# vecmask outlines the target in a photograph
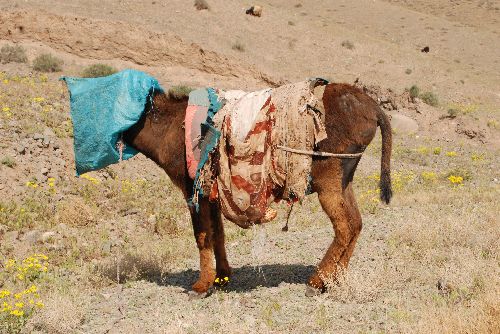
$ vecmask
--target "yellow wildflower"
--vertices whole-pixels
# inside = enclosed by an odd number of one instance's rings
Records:
[[[20,302],[19,303],[15,303],[15,306],[18,308],[23,308],[24,307],[24,303]]]
[[[40,301],[37,301],[35,305],[40,308],[43,308],[44,307],[44,303]]]
[[[36,97],[32,100],[35,102],[40,103],[44,101],[45,99],[42,97]]]
[[[22,297],[22,293],[16,293],[14,296],[15,299],[20,299]]]
[[[32,299],[30,299],[29,302],[29,304],[33,305],[34,304],[34,300]]]
[[[13,315],[18,316],[22,316],[24,315],[24,311],[20,310],[16,310],[18,309],[11,311],[10,314]]]
[[[454,157],[458,155],[457,154],[455,151],[448,151],[450,152],[446,152],[446,156],[450,157]]]
[[[10,295],[11,294],[9,290],[1,290],[0,293],[0,299],[2,299]]]
[[[448,178],[448,180],[453,184],[458,185],[463,183],[463,177],[459,176],[451,175]]]
[[[3,107],[2,110],[4,112],[8,112],[12,109],[9,107]]]
[[[90,176],[86,174],[81,175],[80,177],[85,179],[93,183],[94,184],[99,184],[100,182],[99,180]]]
[[[13,259],[9,259],[6,263],[5,267],[7,268],[5,269],[9,269],[13,267],[16,263],[17,262]]]
[[[484,160],[484,154],[481,154],[475,153],[471,155],[471,159],[474,161],[480,161]]]
[[[37,188],[38,186],[39,185],[35,182],[33,181],[28,181],[27,183],[26,181],[26,186],[34,188]]]

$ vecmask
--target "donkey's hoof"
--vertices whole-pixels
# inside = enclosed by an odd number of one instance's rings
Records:
[[[317,296],[323,293],[322,289],[318,289],[308,285],[307,284],[305,294],[308,298],[309,297]]]
[[[195,291],[188,291],[188,299],[189,301],[202,299],[207,297],[208,296],[208,292],[204,292],[200,293]]]

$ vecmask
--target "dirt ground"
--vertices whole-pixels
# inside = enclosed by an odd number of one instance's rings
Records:
[[[63,0],[31,1],[0,0],[0,45],[22,45],[26,51],[29,63],[0,63],[0,315],[0,332],[49,333],[358,333],[500,333],[499,201],[500,95],[500,1],[403,0],[313,1],[261,1],[263,17],[244,15],[251,2],[208,0],[209,10],[196,11],[192,1]],[[373,141],[362,159],[355,178],[356,193],[363,215],[364,227],[348,271],[321,296],[305,298],[305,282],[333,239],[332,227],[313,194],[292,211],[289,232],[281,232],[288,208],[286,204],[277,205],[279,219],[267,226],[244,231],[227,221],[227,250],[234,274],[227,291],[218,291],[204,299],[190,300],[187,292],[198,275],[198,255],[184,201],[161,169],[142,156],[75,179],[71,128],[67,91],[58,78],[62,75],[79,76],[86,65],[104,62],[119,69],[136,68],[157,77],[165,88],[180,84],[195,87],[209,86],[250,90],[319,76],[338,82],[356,83],[374,97],[391,117],[394,129],[393,170],[394,201],[387,207],[377,201],[377,179],[380,166],[380,137]],[[65,61],[62,72],[45,74],[32,70],[32,62],[39,54],[49,52]],[[12,315],[6,306],[23,301],[24,315]],[[422,95],[410,97],[409,87],[418,86]]]

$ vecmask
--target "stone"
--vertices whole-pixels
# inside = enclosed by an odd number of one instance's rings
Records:
[[[45,167],[43,167],[40,172],[41,172],[42,175],[47,175],[49,173],[49,169]]]
[[[39,140],[43,139],[43,135],[39,133],[35,133],[34,135],[33,133],[33,139],[35,140]]]
[[[105,254],[109,254],[111,253],[111,249],[112,243],[111,241],[107,241],[103,243],[101,247],[101,251]]]
[[[51,231],[48,231],[43,233],[40,238],[41,242],[46,243],[50,242],[56,235],[56,233]]]
[[[43,133],[44,136],[49,137],[55,137],[55,134],[52,129],[48,128],[45,128],[44,132]]]
[[[418,131],[419,127],[417,122],[411,118],[401,114],[397,113],[388,113],[391,117],[391,125],[393,129],[397,132],[408,133],[414,133]]]
[[[15,231],[10,231],[5,233],[4,236],[4,240],[7,242],[11,242],[11,243],[19,238],[19,232],[14,230]]]
[[[17,145],[15,149],[18,154],[25,154],[26,150],[26,146],[22,143],[21,143]]]
[[[42,232],[38,230],[32,230],[27,232],[23,235],[22,240],[29,242],[29,243],[34,244],[41,240]]]

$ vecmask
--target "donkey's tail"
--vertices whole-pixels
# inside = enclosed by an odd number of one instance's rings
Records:
[[[380,109],[378,109],[377,118],[377,123],[381,130],[382,140],[382,153],[381,162],[380,191],[380,199],[388,205],[392,196],[391,178],[390,171],[390,163],[392,144],[392,131],[389,119],[385,113]]]

